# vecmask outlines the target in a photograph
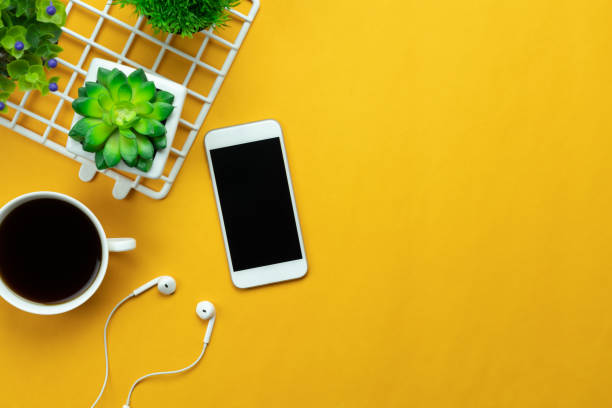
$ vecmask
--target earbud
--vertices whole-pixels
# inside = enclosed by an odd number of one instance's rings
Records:
[[[166,295],[170,295],[174,293],[176,289],[176,281],[171,277],[167,276],[163,276],[159,278],[157,285],[158,289],[162,294]]]
[[[133,295],[137,296],[141,294],[151,288],[157,285],[158,289],[162,294],[166,295],[170,295],[174,293],[176,289],[176,281],[172,277],[168,276],[161,276],[150,281],[133,291]]]
[[[199,317],[204,320],[208,320],[207,329],[204,339],[204,343],[209,344],[216,317],[216,311],[214,306],[211,302],[207,301],[202,301],[197,304],[196,308],[196,312]]]
[[[198,303],[196,308],[196,312],[199,317],[204,320],[208,320],[215,316],[215,308],[213,304],[211,302],[207,301],[202,301]]]

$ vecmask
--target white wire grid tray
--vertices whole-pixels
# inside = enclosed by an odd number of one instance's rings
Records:
[[[79,177],[84,181],[92,181],[98,172],[116,180],[112,192],[115,198],[122,199],[133,189],[154,199],[161,199],[167,196],[203,124],[209,110],[242,44],[259,9],[259,0],[243,0],[239,8],[230,10],[232,19],[226,28],[204,30],[190,39],[174,35],[155,35],[147,24],[145,18],[135,16],[130,7],[121,8],[106,0],[68,0],[66,9],[68,16],[59,45],[65,49],[58,59],[59,66],[50,74],[60,76],[59,91],[43,97],[37,92],[15,93],[7,103],[11,109],[9,114],[0,115],[0,124],[22,135],[80,163]],[[147,179],[110,169],[98,171],[94,163],[67,151],[65,147],[73,115],[71,104],[84,80],[90,61],[96,57],[112,60],[164,76],[187,87],[188,95],[164,173],[159,180]]]

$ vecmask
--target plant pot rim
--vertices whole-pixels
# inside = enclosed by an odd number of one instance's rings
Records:
[[[167,132],[166,136],[167,140],[167,147],[157,151],[151,169],[147,172],[142,172],[136,168],[130,167],[122,161],[117,165],[107,170],[115,169],[151,179],[157,179],[161,177],[170,153],[184,104],[187,92],[185,87],[173,81],[155,74],[146,72],[147,79],[155,83],[157,89],[169,92],[174,95],[174,110],[167,119],[165,125]],[[128,75],[137,69],[131,67],[100,58],[94,58],[91,63],[84,82],[95,82],[99,68],[112,69],[116,68]],[[80,142],[68,137],[68,141],[66,147],[68,151],[95,163],[95,153],[92,153],[84,151]],[[83,117],[75,112],[73,120],[71,124],[71,128]]]

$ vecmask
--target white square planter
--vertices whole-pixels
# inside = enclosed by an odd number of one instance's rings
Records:
[[[147,79],[155,83],[159,90],[166,91],[174,95],[174,110],[167,119],[165,125],[167,132],[166,136],[167,140],[167,145],[164,149],[157,151],[150,170],[146,173],[134,168],[128,166],[122,161],[113,168],[148,178],[156,179],[161,177],[170,152],[186,97],[187,91],[185,87],[179,84],[157,75],[146,72]],[[96,82],[98,70],[100,67],[110,70],[116,68],[128,75],[132,73],[136,69],[102,59],[96,58],[91,61],[89,70],[84,82]],[[67,150],[77,155],[87,159],[95,163],[95,153],[86,152],[82,148],[82,144],[69,137],[66,147]],[[83,117],[76,112],[71,125],[71,128]]]

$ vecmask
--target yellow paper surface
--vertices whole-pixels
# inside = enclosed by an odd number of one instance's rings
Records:
[[[99,407],[121,407],[133,380],[149,371],[182,368],[198,356],[206,326],[195,316],[195,303],[206,298],[217,305],[218,317],[211,344],[202,363],[188,374],[145,382],[135,390],[132,407],[451,407],[606,407],[612,405],[611,187],[612,6],[609,1],[490,0],[470,1],[265,1],[169,197],[158,202],[136,193],[121,202],[111,198],[112,180],[100,175],[91,185],[77,180],[78,164],[5,129],[0,132],[1,203],[28,191],[53,190],[77,197],[96,213],[110,236],[133,236],[139,241],[136,252],[111,256],[109,271],[100,291],[82,308],[58,317],[34,317],[0,303],[0,387],[3,407],[89,407],[103,379],[102,327],[115,303],[141,284],[158,275],[173,275],[178,281],[177,294],[167,298],[152,290],[122,307],[110,328],[111,381]],[[206,130],[267,118],[277,118],[283,127],[310,268],[305,280],[248,291],[235,290],[230,281],[202,140]],[[54,109],[41,99],[39,109]],[[83,15],[83,24],[96,20]]]

